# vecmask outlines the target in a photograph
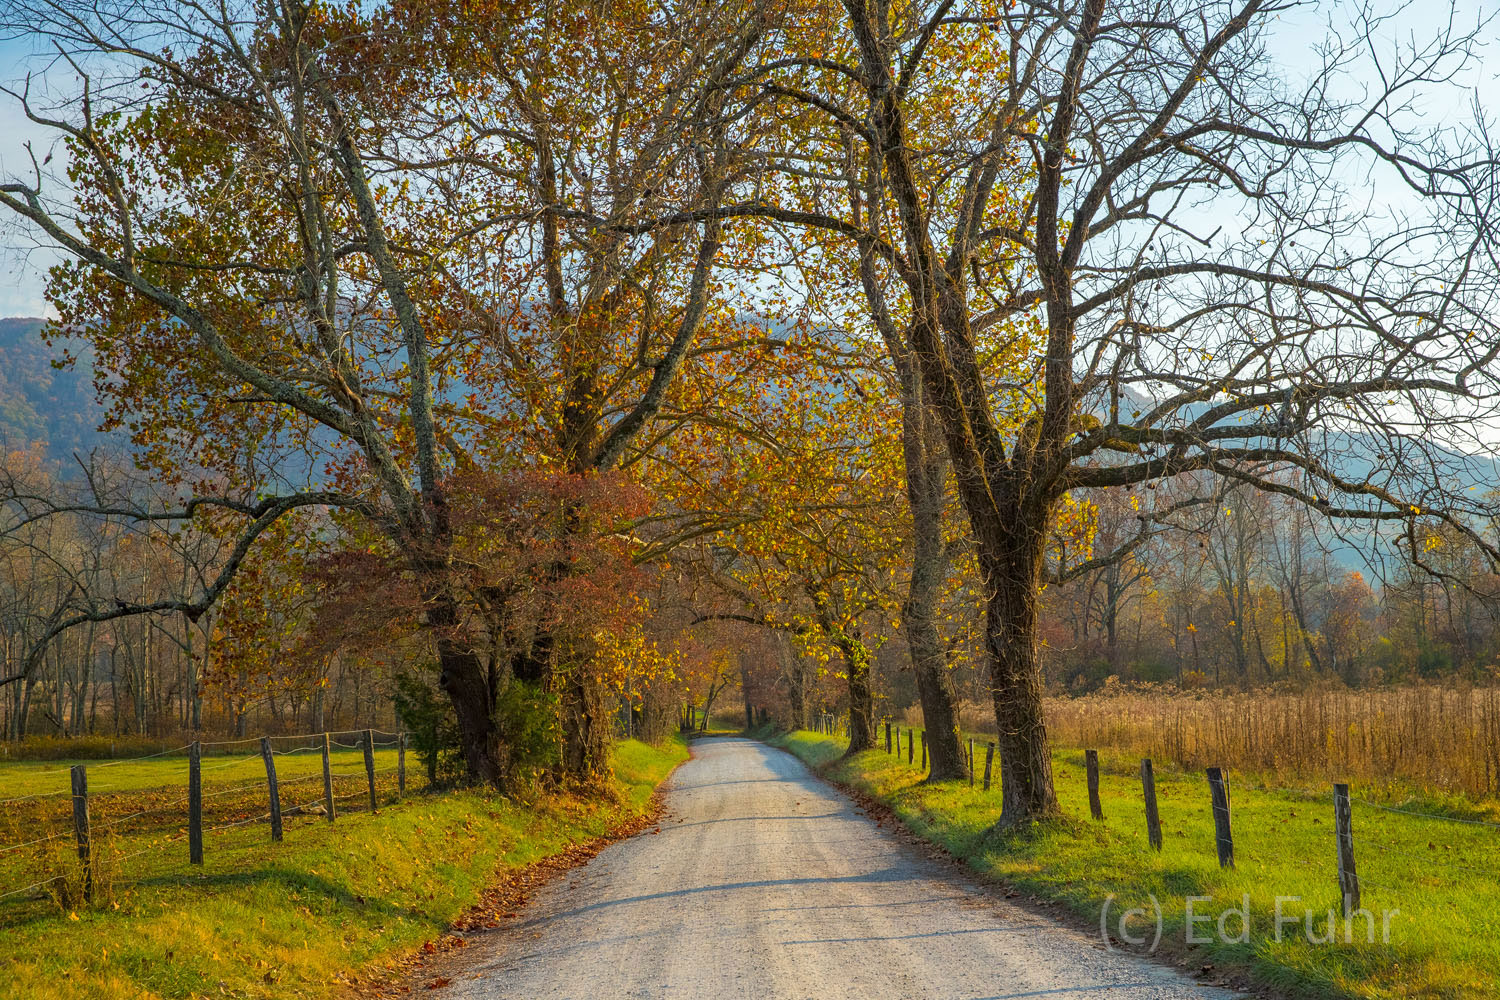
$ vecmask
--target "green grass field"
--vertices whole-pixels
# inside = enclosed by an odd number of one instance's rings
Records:
[[[0,928],[18,916],[16,891],[46,876],[74,850],[69,765],[82,762],[88,769],[92,834],[107,850],[107,858],[119,859],[125,875],[171,871],[188,859],[186,837],[188,764],[185,754],[177,753],[140,760],[0,762],[0,898]],[[205,852],[240,849],[267,839],[266,826],[253,824],[269,811],[264,760],[256,747],[242,745],[235,753],[204,757],[202,764]],[[321,748],[283,744],[274,757],[284,812],[323,801]],[[333,745],[329,760],[337,813],[368,810],[368,783],[363,754],[348,737],[348,746]],[[378,746],[373,753],[378,803],[393,802],[397,795],[397,750]],[[423,791],[428,783],[416,754],[407,754],[407,792]],[[321,821],[321,817],[288,815],[286,827]]]
[[[346,973],[368,970],[439,937],[502,871],[524,866],[609,831],[645,810],[654,789],[688,753],[680,740],[657,748],[631,740],[614,750],[615,792],[612,802],[555,793],[528,804],[468,791],[417,795],[422,779],[409,782],[407,799],[397,803],[386,771],[379,812],[342,812],[335,823],[307,816],[288,821],[283,843],[269,844],[266,824],[255,821],[206,838],[204,865],[191,867],[177,826],[156,826],[100,839],[110,888],[94,906],[63,910],[49,900],[0,900],[0,994],[39,1000],[87,998],[318,997],[335,996]],[[182,793],[178,780],[183,761],[130,763],[91,774],[91,784],[111,781],[121,809],[131,800],[152,806]],[[263,767],[259,759],[236,764],[227,759],[204,762],[205,796],[261,780],[261,791],[248,788],[220,796],[257,815],[264,810]],[[51,791],[60,773],[56,765],[0,764],[0,799]],[[0,874],[11,879],[65,864],[71,841],[60,838],[15,852]],[[278,771],[295,780],[303,768],[315,768],[319,780],[306,782],[308,801],[322,796],[319,754],[278,757]],[[69,807],[67,796],[11,803],[46,813]],[[363,777],[362,754],[338,755],[337,769]],[[0,828],[0,844],[31,831]],[[378,753],[377,770],[392,765]]]
[[[1328,913],[1339,908],[1331,789],[1265,788],[1244,775],[1229,774],[1237,868],[1221,871],[1216,860],[1207,782],[1202,774],[1156,771],[1164,847],[1158,854],[1147,842],[1137,760],[1101,753],[1103,823],[1090,820],[1083,753],[1065,750],[1054,755],[1055,779],[1065,818],[1004,837],[987,832],[999,815],[999,793],[954,782],[923,784],[916,769],[879,749],[843,761],[844,738],[800,732],[770,738],[831,777],[886,802],[910,828],[990,875],[1034,896],[1059,901],[1097,928],[1105,899],[1113,895],[1108,921],[1113,931],[1124,908],[1150,907],[1154,895],[1162,910],[1162,948],[1193,968],[1205,964],[1249,970],[1259,981],[1315,996],[1461,998],[1500,997],[1500,828],[1480,822],[1453,822],[1460,803],[1423,801],[1353,805],[1355,853],[1363,890],[1362,906],[1373,914],[1375,944],[1367,942],[1367,920],[1357,919],[1349,935],[1340,917],[1330,943],[1308,943],[1305,922],[1284,923],[1280,942],[1275,937],[1276,897],[1301,897],[1282,904],[1283,918],[1301,918],[1311,910],[1315,938],[1327,937]],[[1241,908],[1249,895],[1249,941],[1223,940],[1212,925],[1199,925],[1196,934],[1214,939],[1210,944],[1187,944],[1186,897],[1207,895],[1212,901],[1195,903],[1195,915]],[[1154,918],[1127,924],[1132,936],[1154,933]],[[1239,917],[1226,919],[1227,938],[1239,938]],[[1382,919],[1392,909],[1389,943],[1382,941]],[[1409,813],[1439,810],[1451,815],[1429,820]]]

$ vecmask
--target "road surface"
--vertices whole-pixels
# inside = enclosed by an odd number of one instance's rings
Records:
[[[694,743],[694,756],[670,779],[660,828],[608,847],[591,862],[547,886],[507,929],[483,935],[452,955],[443,1000],[597,1000],[620,998],[818,998],[973,1000],[1036,998],[1046,1000],[1208,1000],[1233,994],[1192,983],[1159,964],[1102,949],[1099,941],[1014,906],[866,818],[853,802],[812,775],[795,757],[750,740],[711,739]]]

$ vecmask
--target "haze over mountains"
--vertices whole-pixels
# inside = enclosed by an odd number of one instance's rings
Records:
[[[38,444],[67,476],[75,455],[85,456],[98,447],[122,452],[129,447],[124,432],[105,434],[97,430],[104,411],[95,398],[87,345],[80,343],[73,349],[80,361],[62,370],[53,365],[62,348],[47,344],[40,335],[44,321],[34,317],[0,318],[0,448],[13,449]],[[1394,485],[1388,470],[1405,466],[1398,456],[1384,454],[1389,445],[1375,438],[1338,431],[1325,436],[1317,449],[1338,467],[1341,474],[1355,480],[1371,479]],[[1460,453],[1438,447],[1435,454],[1450,488],[1482,490],[1500,489],[1500,463],[1493,455]],[[308,457],[284,453],[275,464],[292,480],[305,479],[309,473]],[[1413,463],[1395,478],[1406,479],[1404,493],[1421,495],[1420,479],[1434,476],[1430,463],[1422,470]],[[1124,406],[1143,412],[1153,401],[1127,390]],[[1173,421],[1191,420],[1201,412],[1201,407],[1188,407]],[[1366,560],[1341,551],[1340,562],[1362,564]],[[1436,493],[1436,482],[1427,487]]]
[[[95,399],[91,369],[82,344],[79,349],[80,361],[70,368],[59,369],[52,366],[61,351],[46,343],[40,334],[44,321],[38,318],[17,317],[0,319],[0,445],[9,450],[40,443],[48,457],[67,466],[75,454],[86,455],[93,449],[108,445],[121,449],[126,443],[123,436],[107,435],[97,431],[104,412]]]

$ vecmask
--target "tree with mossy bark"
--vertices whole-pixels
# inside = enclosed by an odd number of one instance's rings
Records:
[[[1413,93],[1433,94],[1477,62],[1476,34],[1441,25],[1388,59],[1375,43],[1380,20],[1360,7],[1347,30],[1331,32],[1312,82],[1298,90],[1271,71],[1265,50],[1284,5],[1078,1],[1056,5],[934,1],[902,6],[847,0],[836,10],[809,3],[804,20],[813,30],[756,65],[754,77],[799,126],[794,143],[752,151],[794,196],[722,209],[844,238],[867,249],[881,280],[911,300],[904,335],[937,415],[974,538],[984,591],[986,642],[1000,755],[1004,826],[1056,811],[1037,637],[1038,594],[1051,575],[1046,540],[1065,496],[1164,479],[1224,478],[1297,500],[1324,517],[1402,527],[1442,523],[1496,556],[1476,526],[1493,511],[1462,479],[1460,454],[1488,447],[1475,430],[1495,415],[1500,341],[1493,316],[1496,156],[1483,129],[1426,128],[1406,114]],[[1021,378],[996,380],[984,372],[984,331],[1025,319],[1031,326]],[[1364,211],[1347,178],[1376,173],[1405,201],[1389,219]],[[851,169],[878,180],[855,213],[846,208]],[[1373,82],[1357,99],[1343,99],[1327,81],[1354,72]]]

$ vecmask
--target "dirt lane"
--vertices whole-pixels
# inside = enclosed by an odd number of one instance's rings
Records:
[[[1033,997],[1049,1000],[1205,1000],[1233,995],[1183,980],[1167,968],[1100,948],[1098,941],[1009,905],[880,828],[791,756],[753,741],[715,738],[695,744],[694,757],[673,776],[660,829],[609,847],[593,861],[543,890],[518,921],[452,955],[443,1000],[604,1000],[608,998],[820,998],[975,1000]]]

